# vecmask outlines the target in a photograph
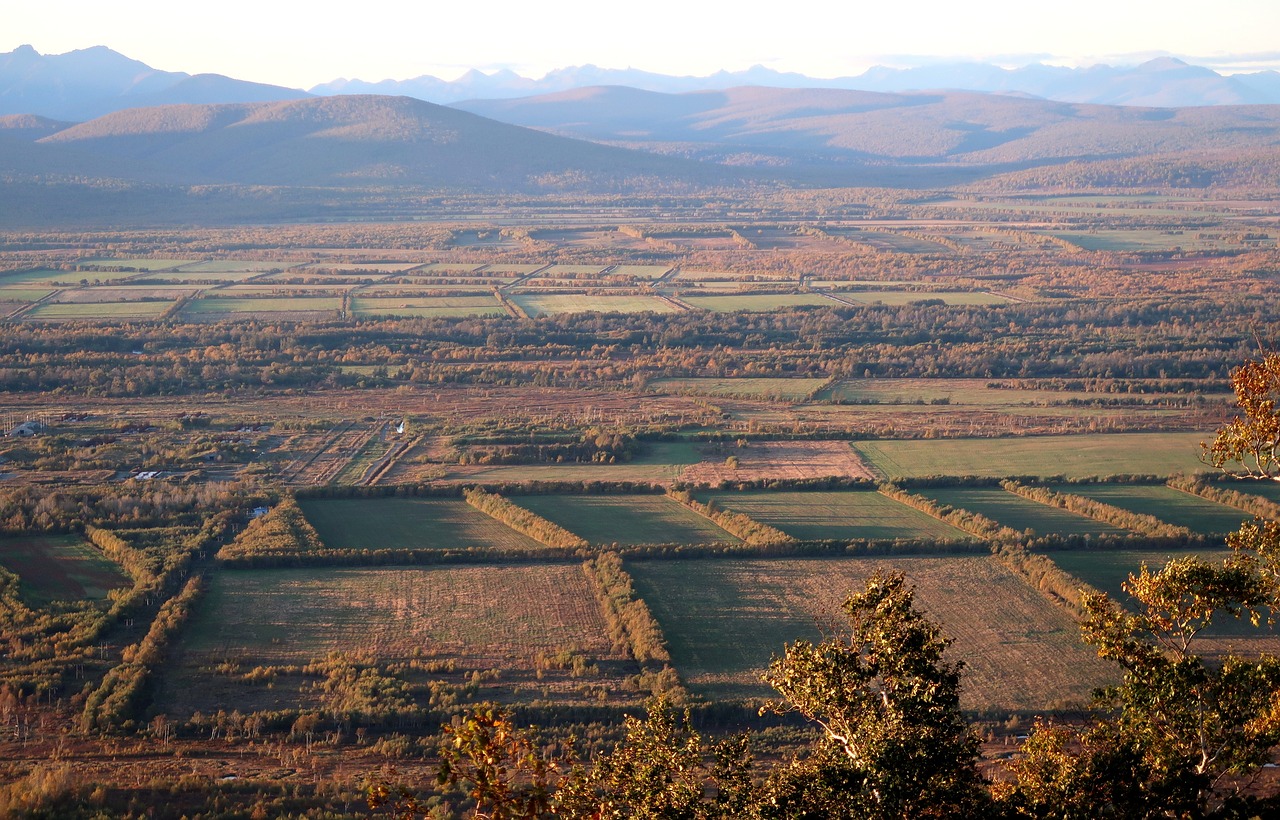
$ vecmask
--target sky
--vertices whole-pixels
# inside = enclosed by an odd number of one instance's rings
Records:
[[[46,55],[102,44],[160,70],[219,73],[245,80],[306,88],[341,77],[371,81],[431,75],[450,80],[472,68],[490,72],[504,67],[535,79],[556,68],[589,64],[681,75],[702,75],[758,65],[820,77],[853,76],[876,64],[902,67],[952,59],[978,59],[1013,67],[1039,61],[1059,65],[1132,64],[1167,54],[1226,73],[1280,67],[1280,3],[1275,0],[1075,0],[1065,3],[1038,3],[1033,0],[915,0],[911,2],[852,0],[789,0],[783,3],[754,0],[635,0],[613,3],[596,0],[486,0],[482,2],[365,0],[359,2],[235,0],[196,3],[144,0],[0,0],[0,53],[27,43]]]

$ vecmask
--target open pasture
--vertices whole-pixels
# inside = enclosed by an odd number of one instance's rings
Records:
[[[172,301],[126,301],[128,302],[56,303],[49,302],[37,305],[21,317],[25,320],[46,321],[83,321],[106,320],[153,319],[164,313],[173,303]]]
[[[0,301],[15,303],[28,303],[38,301],[56,292],[51,288],[29,288],[18,285],[0,287]]]
[[[624,264],[614,266],[608,270],[608,275],[626,277],[631,279],[650,280],[660,278],[671,270],[670,266],[662,265],[632,265]]]
[[[552,278],[570,276],[575,276],[589,278],[595,277],[603,271],[606,266],[599,265],[553,264],[540,275],[544,277]]]
[[[835,307],[838,303],[820,294],[806,293],[750,294],[726,295],[698,295],[681,293],[680,298],[692,307],[713,312],[727,313],[738,312],[768,312],[787,308],[816,306]]]
[[[719,542],[740,543],[738,539],[695,512],[661,495],[601,496],[568,496],[531,495],[510,497],[513,502],[575,533],[593,544],[613,544],[626,545],[668,543],[682,543],[693,544]]]
[[[532,316],[538,316],[571,313],[596,312],[629,313],[653,312],[658,313],[674,313],[680,310],[668,302],[651,296],[636,295],[526,293],[511,294],[511,300]]]
[[[759,677],[773,657],[782,655],[785,642],[843,634],[841,603],[875,571],[902,571],[917,588],[917,605],[943,624],[944,632],[955,639],[952,656],[966,661],[962,704],[967,708],[1037,709],[1065,701],[1086,701],[1092,688],[1108,679],[1112,669],[1080,643],[1078,629],[1069,615],[989,557],[912,557],[893,558],[642,561],[628,564],[638,590],[665,631],[675,667],[693,690],[713,698],[762,697],[772,693]]]
[[[775,527],[799,540],[880,539],[916,539],[969,540],[969,535],[926,514],[873,491],[762,491],[758,492],[723,492],[700,494],[700,499],[713,501],[722,508],[746,514],[756,520]]]
[[[493,296],[424,297],[418,296],[386,297],[369,297],[359,296],[351,300],[351,314],[358,316],[452,317],[504,315],[506,311]]]
[[[401,261],[386,261],[361,263],[338,260],[324,260],[303,266],[302,271],[333,271],[341,273],[401,273],[413,270],[422,266],[421,262]]]
[[[896,378],[861,378],[840,380],[816,396],[818,400],[838,403],[919,404],[944,404],[950,406],[998,407],[1031,406],[1040,407],[1072,401],[1078,402],[1105,399],[1108,395],[1082,391],[1050,390],[991,387],[989,379]]]
[[[668,485],[681,478],[681,474],[691,466],[699,464],[705,458],[692,444],[684,442],[647,442],[644,450],[629,462],[613,464],[579,463],[499,465],[450,465],[446,477],[450,480],[493,484],[511,482],[546,481],[636,481]]]
[[[285,275],[281,273],[269,274],[263,272],[243,271],[222,271],[216,270],[210,271],[183,269],[140,276],[135,275],[136,279],[151,281],[162,281],[168,283],[186,283],[220,285],[241,283],[249,280],[262,281]]]
[[[1220,562],[1230,554],[1227,549],[1198,551],[1088,550],[1056,551],[1048,554],[1063,570],[1127,606],[1132,601],[1122,586],[1131,574],[1136,575],[1145,564],[1151,572],[1158,571],[1164,564],[1173,559],[1196,555],[1210,562]],[[1275,627],[1254,628],[1247,619],[1238,620],[1221,615],[1197,640],[1205,654],[1215,655],[1232,652],[1244,654],[1259,652],[1280,653],[1280,636]]]
[[[227,273],[238,273],[255,274],[288,269],[297,265],[297,262],[266,260],[213,259],[181,266],[177,271],[181,273],[208,273],[212,274]]]
[[[439,263],[431,263],[421,266],[415,273],[422,275],[428,274],[432,275],[441,274],[469,274],[479,270],[486,266],[482,264],[470,263],[454,263],[443,262]]]
[[[666,378],[653,380],[648,383],[649,389],[660,393],[698,395],[747,399],[774,400],[793,402],[802,401],[825,383],[826,379],[816,378]]]
[[[1176,249],[1189,250],[1220,250],[1233,247],[1238,250],[1242,243],[1230,241],[1219,233],[1205,233],[1194,229],[1180,230],[1141,229],[1137,230],[1102,230],[1086,233],[1053,233],[1056,237],[1067,241],[1085,250],[1096,251],[1171,251]],[[1275,245],[1274,240],[1267,245]]]
[[[20,577],[19,592],[29,606],[40,606],[55,600],[102,600],[110,590],[129,586],[130,580],[117,565],[107,559],[93,546],[76,534],[0,537],[0,565]]]
[[[95,257],[76,261],[76,265],[109,268],[126,268],[131,269],[135,272],[142,271],[150,272],[159,271],[165,271],[196,263],[201,260],[188,258],[119,258]]]
[[[1176,472],[1194,473],[1205,468],[1197,459],[1202,433],[1123,433],[988,439],[963,439],[855,442],[852,447],[885,478],[937,475],[1016,476],[1053,476],[1079,477],[1131,474],[1171,475]]]
[[[147,301],[159,300],[171,303],[177,299],[200,290],[200,285],[180,286],[111,286],[68,289],[59,293],[53,301],[60,303],[96,304],[112,302]]]
[[[930,241],[886,231],[878,231],[855,228],[829,228],[828,233],[851,241],[866,245],[880,251],[911,254],[954,254],[953,249],[939,242]]]
[[[1153,516],[1170,524],[1187,527],[1193,532],[1208,535],[1227,533],[1236,530],[1249,516],[1236,508],[1217,503],[1164,485],[1077,484],[1056,487],[1057,491],[1072,493],[1130,511]]]
[[[983,515],[1003,525],[1019,531],[1031,530],[1038,535],[1054,534],[1079,535],[1125,534],[1124,530],[1069,511],[1036,502],[998,488],[957,488],[921,489],[914,492],[943,504]]]
[[[328,548],[345,550],[380,549],[462,549],[475,547],[501,549],[542,549],[540,543],[511,529],[473,508],[460,498],[372,498],[368,499],[310,499],[299,502],[302,510]]]
[[[41,269],[4,272],[0,277],[0,285],[14,285],[30,287],[49,286],[78,286],[82,284],[96,284],[114,282],[139,276],[138,271],[59,270]]]
[[[206,317],[287,313],[312,313],[324,311],[336,313],[342,303],[339,297],[316,297],[312,296],[245,298],[206,296],[187,304],[182,311],[184,315]]]

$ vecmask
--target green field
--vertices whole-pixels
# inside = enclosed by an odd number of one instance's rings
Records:
[[[0,565],[19,576],[19,593],[28,606],[43,606],[54,600],[103,600],[111,590],[130,586],[129,579],[118,566],[104,557],[101,552],[77,535],[49,535],[0,538]]]
[[[609,276],[622,276],[637,279],[649,280],[658,278],[672,269],[668,266],[662,265],[617,265],[609,272]]]
[[[722,397],[768,400],[801,401],[825,383],[825,379],[815,378],[666,378],[652,380],[647,384],[649,389],[659,393],[704,395]]]
[[[1121,587],[1129,575],[1137,573],[1144,563],[1153,571],[1172,559],[1192,555],[1199,555],[1209,560],[1220,560],[1230,554],[1228,550],[1174,550],[1062,550],[1047,553],[1059,567],[1084,582],[1118,600],[1129,600]]]
[[[511,300],[532,316],[538,316],[568,313],[595,312],[637,313],[645,312],[670,313],[678,312],[678,308],[664,301],[651,296],[635,295],[528,293],[511,294]]]
[[[604,496],[565,496],[529,495],[511,497],[512,501],[582,537],[592,544],[615,544],[624,545],[670,543],[692,544],[718,542],[740,543],[738,539],[718,527],[709,520],[678,503],[660,495]]]
[[[947,505],[983,515],[1003,525],[1019,531],[1031,530],[1038,535],[1052,534],[1079,535],[1123,534],[1127,531],[1066,510],[1038,503],[998,488],[962,488],[922,489],[913,492]]]
[[[281,270],[291,268],[298,264],[297,262],[251,260],[213,259],[182,266],[179,272],[188,273],[261,273],[273,270]]]
[[[453,317],[502,315],[507,312],[493,296],[426,297],[418,296],[400,297],[353,297],[351,301],[351,313],[357,316],[424,316]]]
[[[203,297],[188,304],[182,312],[187,315],[225,315],[285,312],[335,312],[341,307],[341,299],[337,297],[313,297],[300,296],[294,297],[233,298],[217,297]]]
[[[136,271],[72,271],[37,269],[38,270],[14,271],[0,274],[0,284],[36,285],[57,284],[77,286],[83,283],[102,283],[118,281],[141,275]]]
[[[796,492],[768,491],[769,492],[711,493],[699,496],[704,500],[713,500],[722,508],[745,514],[754,519],[778,528],[799,540],[860,539],[924,539],[969,540],[969,535],[934,518],[873,491]]]
[[[1086,250],[1121,251],[1169,251],[1179,248],[1186,250],[1219,250],[1225,247],[1240,247],[1239,243],[1227,243],[1220,237],[1199,238],[1197,229],[1177,232],[1152,229],[1138,230],[1102,230],[1085,234],[1079,233],[1054,233],[1053,235]],[[1273,241],[1266,244],[1273,245]]]
[[[1193,532],[1207,535],[1220,534],[1235,531],[1250,516],[1237,509],[1162,485],[1091,484],[1087,485],[1067,485],[1056,487],[1057,491],[1072,493],[1130,511],[1153,516],[1170,524],[1186,527]]]
[[[83,266],[118,267],[125,267],[134,269],[138,271],[159,271],[166,270],[196,263],[201,260],[193,259],[185,259],[163,258],[159,259],[141,258],[125,258],[121,259],[98,257],[79,260],[77,264]]]
[[[839,305],[835,301],[819,294],[806,293],[784,294],[751,294],[703,296],[681,293],[681,300],[696,308],[714,312],[769,312],[789,307],[812,306],[834,307]]]
[[[26,288],[18,286],[0,287],[0,300],[8,302],[36,302],[55,292],[52,288]]]
[[[758,676],[791,640],[842,634],[840,603],[875,570],[902,570],[917,588],[917,603],[955,639],[954,656],[966,661],[963,702],[967,708],[996,707],[1033,710],[1064,701],[1081,701],[1110,674],[1110,668],[1080,644],[1078,629],[1070,616],[989,557],[956,556],[879,559],[796,559],[639,561],[628,564],[637,588],[659,621],[669,645],[675,667],[693,691],[715,698],[761,697],[771,693]]]
[[[1041,407],[1071,401],[1089,401],[1105,399],[1107,395],[1080,391],[1069,391],[995,388],[989,387],[989,379],[895,378],[842,379],[816,397],[823,401],[876,404],[925,404],[944,403],[948,406],[971,406],[994,407],[1027,406]]]
[[[1206,436],[1201,433],[1131,433],[989,439],[964,439],[856,442],[853,448],[886,478],[937,475],[1013,476],[1024,475],[1081,477],[1123,474],[1170,475],[1177,472],[1194,473],[1205,468],[1198,460],[1199,444]]]
[[[141,319],[148,319],[160,316],[172,305],[173,301],[132,301],[126,302],[80,303],[45,303],[38,305],[21,317],[24,319],[51,321]]]
[[[300,506],[328,549],[458,549],[472,547],[507,549],[542,549],[542,544],[507,527],[456,498],[382,498],[378,499],[317,499],[300,501]]]
[[[592,277],[599,273],[604,269],[605,265],[585,265],[563,264],[554,264],[540,276],[548,278],[554,278],[560,276],[583,276]]]
[[[1232,482],[1221,485],[1224,489],[1234,490],[1243,494],[1259,496],[1276,503],[1280,504],[1280,482],[1268,481],[1249,480]]]

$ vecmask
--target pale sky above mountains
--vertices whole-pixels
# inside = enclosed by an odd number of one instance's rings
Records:
[[[450,80],[474,67],[487,72],[506,67],[533,78],[558,67],[589,64],[681,75],[702,75],[756,65],[818,77],[853,76],[878,63],[901,67],[955,59],[976,59],[1011,66],[1040,62],[1062,65],[1133,64],[1167,54],[1226,73],[1280,68],[1280,4],[1274,0],[1075,0],[1069,3],[1032,3],[1025,0],[920,0],[894,3],[841,0],[792,0],[782,3],[753,0],[659,0],[613,4],[590,0],[488,0],[476,3],[368,0],[359,3],[228,0],[199,4],[149,0],[1,0],[0,5],[0,53],[28,43],[46,55],[103,44],[161,70],[220,73],[245,80],[306,88],[341,77],[373,81],[431,75]]]

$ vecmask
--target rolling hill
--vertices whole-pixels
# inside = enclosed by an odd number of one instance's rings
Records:
[[[1085,159],[1110,159],[1210,149],[1267,149],[1280,145],[1280,106],[1264,105],[1170,109],[1073,104],[1019,97],[961,92],[886,93],[829,89],[786,89],[751,87],[668,95],[619,87],[600,87],[511,100],[481,100],[458,103],[455,107],[499,120],[584,139],[721,162],[754,158],[761,165],[887,165],[937,164],[1015,168]]]
[[[613,186],[644,177],[691,181],[728,180],[726,169],[564,138],[404,97],[344,96],[264,103],[161,106],[117,112],[43,136],[35,145],[49,153],[44,168],[54,167],[64,151],[99,158],[106,167],[113,163],[129,164],[129,179],[179,184],[225,183],[309,187],[376,185],[507,190]]]

